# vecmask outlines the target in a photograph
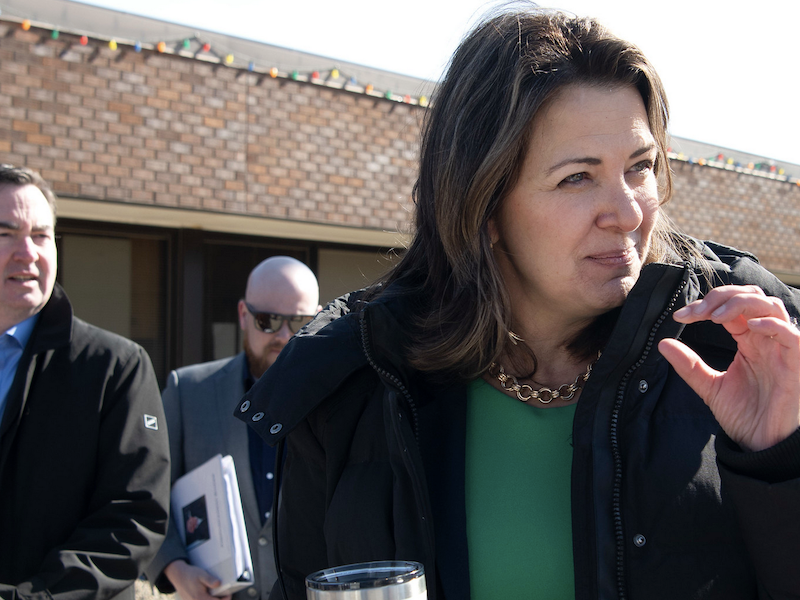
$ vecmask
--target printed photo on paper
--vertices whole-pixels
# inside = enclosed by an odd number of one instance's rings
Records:
[[[207,513],[205,496],[201,496],[182,508],[185,533],[185,544],[188,551],[202,544],[210,539],[210,533]]]

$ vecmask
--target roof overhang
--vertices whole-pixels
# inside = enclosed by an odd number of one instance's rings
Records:
[[[58,217],[83,220],[179,229],[190,229],[246,235],[387,248],[407,247],[412,236],[403,233],[353,227],[226,213],[90,200],[59,197],[58,202]]]

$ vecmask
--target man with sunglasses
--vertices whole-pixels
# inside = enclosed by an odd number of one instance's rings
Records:
[[[234,594],[234,600],[267,599],[276,577],[272,546],[271,520],[275,452],[243,423],[232,417],[232,411],[245,392],[274,362],[285,345],[320,310],[318,284],[313,272],[302,262],[286,256],[276,256],[265,260],[255,267],[249,276],[244,297],[238,304],[239,323],[242,331],[243,351],[234,357],[179,369],[170,373],[167,386],[162,395],[169,432],[173,481],[217,454],[232,455],[235,464],[254,569],[254,585]],[[147,572],[148,578],[162,592],[178,591],[181,600],[209,600],[211,590],[220,583],[206,571],[190,564],[187,554],[174,525],[170,523],[166,540]]]

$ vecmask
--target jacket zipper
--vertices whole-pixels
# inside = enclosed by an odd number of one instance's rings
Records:
[[[363,349],[368,362],[372,369],[383,379],[391,383],[402,395],[406,400],[412,416],[412,422],[415,439],[418,443],[419,437],[419,426],[417,409],[416,404],[411,394],[401,380],[393,374],[378,366],[372,356],[369,346],[367,333],[365,311],[360,314],[360,330]]]
[[[610,426],[610,438],[614,468],[614,475],[612,495],[612,505],[614,524],[616,552],[616,569],[618,596],[619,600],[625,600],[626,596],[624,569],[624,560],[625,546],[621,500],[623,471],[621,454],[619,444],[619,420],[627,386],[633,374],[643,363],[649,355],[652,349],[657,331],[666,319],[672,312],[680,294],[687,285],[685,278],[675,291],[667,306],[652,327],[643,351],[637,362],[629,368],[621,380],[612,412]]]
[[[412,418],[412,427],[415,441],[419,446],[419,422],[416,404],[410,392],[399,378],[377,365],[372,356],[369,346],[365,312],[360,314],[360,330],[363,350],[370,366],[381,378],[391,383],[402,395],[405,399],[411,412]],[[419,475],[413,465],[407,461],[409,472],[415,481],[413,484],[416,488],[416,496],[422,520],[428,537],[428,546],[431,559],[435,558],[435,536],[432,530],[432,523],[426,501],[422,499],[420,491]],[[435,581],[435,569],[431,569],[430,575],[431,581]]]

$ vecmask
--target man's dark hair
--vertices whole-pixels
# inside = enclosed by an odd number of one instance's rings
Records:
[[[47,183],[40,174],[26,167],[18,167],[8,164],[0,164],[0,185],[5,184],[9,184],[22,186],[27,185],[34,185],[41,191],[48,203],[53,213],[54,221],[56,216],[57,197]]]

